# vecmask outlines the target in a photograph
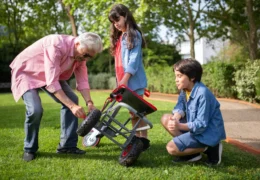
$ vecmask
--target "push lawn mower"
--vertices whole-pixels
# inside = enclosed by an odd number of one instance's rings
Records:
[[[106,100],[102,110],[101,111],[96,109],[90,112],[86,119],[83,121],[77,130],[78,135],[83,137],[83,146],[97,146],[99,143],[101,138],[105,136],[120,147],[123,150],[119,158],[119,163],[124,166],[131,166],[136,161],[143,150],[143,144],[139,137],[134,136],[138,130],[139,131],[149,129],[153,127],[152,123],[148,120],[145,116],[158,110],[151,104],[145,100],[140,96],[125,86],[123,85],[115,89]],[[121,114],[122,110],[127,115],[129,111],[133,115],[139,118],[139,119],[133,128],[131,122],[131,117],[127,117],[127,120],[118,119],[116,115]],[[140,121],[144,121],[147,125],[139,128]]]

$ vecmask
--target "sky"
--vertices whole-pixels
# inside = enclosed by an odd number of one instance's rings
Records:
[[[159,27],[160,31],[159,34],[161,38],[165,41],[169,40],[169,43],[172,44],[174,40],[174,37],[172,36],[167,35],[167,28],[165,26],[161,25]]]

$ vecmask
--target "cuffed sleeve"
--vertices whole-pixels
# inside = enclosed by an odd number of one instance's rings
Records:
[[[178,109],[174,109],[173,111],[172,109],[172,114],[177,113],[178,113],[183,117],[181,118],[185,117],[185,112],[182,110]]]
[[[60,86],[59,80],[58,82],[54,82],[51,84],[47,86],[46,87],[47,90],[51,93],[53,93],[61,89],[61,84]]]
[[[81,61],[83,62],[78,62],[78,64],[74,72],[76,81],[76,88],[79,92],[80,91],[84,89],[90,89],[88,78],[88,75],[86,63],[85,61]]]
[[[136,73],[137,69],[132,68],[131,66],[127,66],[126,70],[124,71],[127,73],[131,73],[129,74],[134,75]]]

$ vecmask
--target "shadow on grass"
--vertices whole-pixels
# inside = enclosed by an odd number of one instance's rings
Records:
[[[237,172],[238,168],[241,172],[245,172],[245,171],[259,168],[260,158],[257,158],[257,162],[255,156],[249,156],[249,153],[242,152],[231,145],[223,142],[224,148],[222,159],[222,163],[218,166],[214,166],[210,167],[206,164],[207,157],[204,153],[201,160],[197,162],[191,163],[172,163],[173,157],[168,154],[165,148],[165,144],[161,142],[157,142],[153,144],[152,143],[150,148],[146,151],[141,153],[138,159],[134,165],[129,168],[133,168],[135,167],[142,168],[159,168],[165,167],[166,169],[171,168],[196,168],[209,169],[220,171],[224,173],[232,173],[232,171]],[[114,144],[105,143],[100,147],[91,147],[86,149],[87,153],[83,155],[59,154],[46,152],[42,152],[42,151],[38,153],[38,158],[48,158],[67,159],[71,159],[94,160],[107,162],[109,161],[114,162],[118,162],[119,157],[122,151],[118,146]]]
[[[38,159],[43,158],[47,158],[68,159],[83,159],[98,160],[113,161],[118,158],[116,155],[111,155],[103,154],[103,155],[99,153],[91,153],[87,152],[87,153],[82,155],[70,154],[58,154],[54,152],[43,152],[41,151],[37,153],[37,157]]]

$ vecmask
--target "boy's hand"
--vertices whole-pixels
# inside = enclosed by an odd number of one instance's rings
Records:
[[[179,131],[178,124],[179,124],[179,120],[175,119],[171,119],[168,124],[169,130],[174,132],[175,131]]]
[[[171,133],[172,131],[172,135],[174,136],[178,136],[182,134],[181,131],[181,122],[180,124],[179,120],[175,119],[174,120],[170,120],[168,123],[168,128]]]
[[[179,120],[183,117],[178,113],[174,113],[171,117],[170,119],[173,120],[178,120],[179,123]]]

